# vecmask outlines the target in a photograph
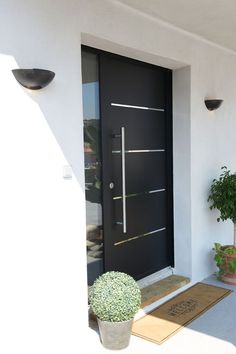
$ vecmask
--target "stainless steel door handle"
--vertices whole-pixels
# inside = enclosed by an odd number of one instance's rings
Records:
[[[125,159],[125,127],[121,127],[121,153],[122,171],[122,200],[123,218],[123,233],[125,233],[127,232],[126,213],[126,178]]]

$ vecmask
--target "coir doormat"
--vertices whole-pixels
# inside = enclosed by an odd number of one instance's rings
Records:
[[[198,283],[166,302],[149,313],[140,319],[134,322],[132,330],[132,334],[153,342],[160,344],[166,340],[175,333],[198,317],[214,305],[232,292],[231,290],[202,283]]]

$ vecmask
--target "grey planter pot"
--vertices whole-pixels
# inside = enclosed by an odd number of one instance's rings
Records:
[[[97,318],[100,334],[101,341],[104,347],[108,349],[117,350],[126,348],[129,344],[131,333],[132,326],[133,322],[133,319],[127,321],[121,322],[113,322],[103,321],[98,318]]]

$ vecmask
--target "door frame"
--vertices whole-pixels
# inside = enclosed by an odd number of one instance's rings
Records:
[[[173,210],[174,206],[173,197],[174,197],[173,184],[173,95],[172,74],[172,70],[152,64],[120,55],[95,48],[86,45],[82,45],[81,48],[89,52],[94,53],[98,55],[99,75],[100,78],[100,55],[103,54],[116,58],[119,57],[120,59],[130,63],[137,63],[142,66],[157,68],[161,70],[165,71],[168,78],[166,81],[166,86],[165,90],[169,93],[165,95],[165,101],[166,107],[165,111],[166,123],[166,156],[167,160],[166,163],[167,189],[167,213],[168,235],[168,245],[170,264],[171,268],[175,266],[174,261],[175,257],[174,256],[174,214]],[[103,183],[103,147],[102,130],[100,136],[100,141],[102,156],[102,166],[101,177]],[[105,233],[103,236],[104,247],[103,262],[103,271],[105,271],[106,259],[106,254],[105,250],[106,246],[105,237]],[[101,98],[101,94],[100,79],[99,81],[99,90],[100,112],[100,119],[102,120]],[[102,213],[103,231],[106,224],[107,220],[104,215],[103,211]],[[105,196],[103,185],[102,182],[102,207]],[[143,273],[140,278],[142,278],[150,274],[150,273],[147,274]]]

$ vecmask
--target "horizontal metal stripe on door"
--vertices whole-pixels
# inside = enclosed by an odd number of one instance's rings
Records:
[[[134,193],[124,196],[127,198],[139,196],[144,195],[152,194],[166,191],[166,189],[157,189],[159,190],[145,191],[147,192]],[[112,198],[114,199],[112,200],[117,200],[122,199],[122,196],[117,196]]]
[[[162,108],[145,107],[145,106],[130,105],[126,104],[112,103],[111,102],[111,106],[126,108],[139,109],[143,110],[147,110],[156,111],[163,112],[166,111]]]
[[[116,246],[132,241],[145,237],[150,236],[163,231],[166,230],[166,227],[165,227],[155,230],[152,231],[144,234],[130,237],[127,239],[114,243],[114,246]]]
[[[161,152],[165,152],[165,149],[153,149],[151,150],[125,150],[125,153],[150,153]],[[122,152],[119,150],[113,150],[112,153],[114,154],[118,154]]]

